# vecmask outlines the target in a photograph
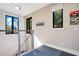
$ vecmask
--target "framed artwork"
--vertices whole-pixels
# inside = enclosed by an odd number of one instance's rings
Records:
[[[61,9],[54,11],[53,14],[53,28],[63,28],[63,9]]]
[[[75,10],[75,11],[70,12],[70,24],[73,25],[78,25],[79,23],[79,10]]]
[[[6,15],[5,18],[6,27],[5,25],[6,28],[6,34],[17,34],[19,29],[19,17],[15,17]]]

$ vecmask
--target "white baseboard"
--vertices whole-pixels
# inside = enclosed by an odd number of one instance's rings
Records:
[[[68,49],[63,47],[55,46],[57,45],[52,45],[45,43],[42,44],[45,45],[49,47],[57,49],[63,51],[73,54],[79,56],[79,52],[74,50]]]

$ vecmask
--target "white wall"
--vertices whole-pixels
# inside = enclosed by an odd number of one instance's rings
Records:
[[[5,32],[0,32],[0,56],[3,55],[1,56],[12,55],[18,48],[18,34],[5,34]],[[0,18],[2,23],[0,24],[1,26],[0,25],[0,30],[5,30],[5,15],[18,16],[16,15],[2,10],[0,10]],[[20,30],[24,30],[26,28],[24,27],[25,25],[24,21],[25,23],[24,17],[20,17],[19,21],[20,25],[19,23],[20,27]],[[20,32],[21,34],[21,42],[23,42],[25,38],[25,32]]]
[[[69,4],[62,4],[58,3],[60,4],[57,3],[55,4],[51,4],[45,7],[40,9],[40,10],[34,12],[28,16],[27,17],[31,16],[32,18],[34,32],[36,36],[41,42],[53,45],[62,46],[60,47],[65,47],[65,48],[74,50],[79,51],[79,45],[78,47],[79,43],[79,25],[70,25],[70,21],[69,12],[70,12],[74,10],[78,10],[79,8],[79,4],[73,4],[75,3]],[[53,20],[52,16],[52,12],[55,10],[62,9],[62,7],[64,11],[63,16],[63,26],[65,27],[61,28],[56,28],[58,29],[53,28],[52,22],[53,24],[52,18]],[[43,26],[38,26],[37,28],[36,24],[39,22],[43,22],[46,24]]]
[[[46,43],[48,44],[60,46],[70,49],[74,50],[79,51],[79,46],[78,48],[79,42],[78,44],[79,40],[79,25],[70,25],[70,23],[69,12],[74,10],[78,10],[79,8],[79,4],[51,4],[47,6],[43,8],[42,8],[37,11],[34,12],[28,16],[27,15],[27,19],[29,16],[32,16],[33,27],[35,35],[42,43]],[[16,34],[10,34],[6,35],[5,32],[0,32],[0,55],[11,55],[15,52],[18,47],[18,35]],[[59,29],[54,29],[52,23],[53,23],[52,18],[53,20],[52,15],[52,13],[53,11],[58,9],[62,9],[62,7],[64,11],[63,16],[63,20],[64,24],[63,22],[64,27],[60,29],[58,28]],[[0,28],[0,29],[5,30],[5,15],[7,14],[13,16],[17,16],[14,14],[12,14],[8,12],[1,10],[0,11],[0,19],[2,19],[2,24],[0,24],[1,25],[2,25]],[[19,21],[20,25],[18,26],[20,26],[20,30],[25,30],[25,22],[24,17],[21,17],[20,19],[20,23]],[[25,37],[25,32],[20,32],[21,40],[21,42],[22,44],[25,39],[26,38],[28,37],[27,33]],[[39,22],[43,22],[46,24],[43,26],[38,26],[37,28],[36,24]],[[30,46],[28,42],[30,41],[26,42],[25,49],[30,49],[32,48],[28,46]]]

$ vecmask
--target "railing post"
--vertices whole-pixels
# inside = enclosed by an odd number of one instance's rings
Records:
[[[20,45],[20,32],[18,32],[18,51],[19,55],[18,53],[19,57],[21,52]]]
[[[32,30],[31,33],[31,48],[34,49],[34,30]]]

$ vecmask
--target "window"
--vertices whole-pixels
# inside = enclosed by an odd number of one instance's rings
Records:
[[[63,9],[58,9],[60,10],[53,11],[53,28],[63,28]]]
[[[28,18],[26,20],[26,33],[29,34],[31,33],[32,27],[32,17]]]
[[[5,18],[6,23],[5,21],[6,25],[6,34],[14,34],[18,33],[18,28],[19,30],[18,26],[19,28],[19,17],[15,17],[6,15]]]

